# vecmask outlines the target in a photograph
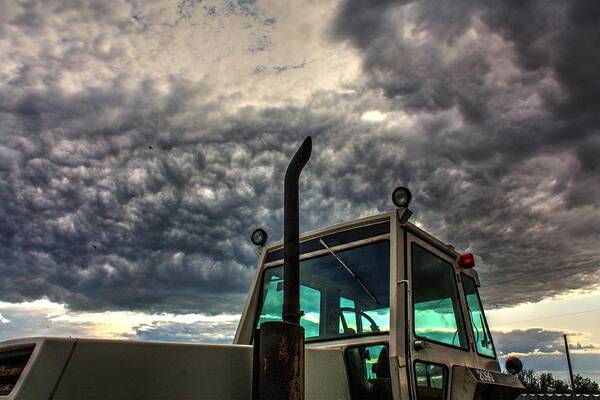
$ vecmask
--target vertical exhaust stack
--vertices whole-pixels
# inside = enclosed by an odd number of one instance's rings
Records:
[[[300,309],[299,270],[299,198],[298,187],[300,174],[311,156],[312,146],[312,140],[309,135],[304,141],[291,160],[286,171],[284,189],[284,300],[282,314],[282,321],[275,321],[263,323],[255,336],[254,345],[253,400],[304,400],[304,328],[299,324],[302,313]]]
[[[304,141],[293,157],[286,171],[284,189],[284,289],[283,320],[295,324],[299,324],[301,313],[299,301],[299,191],[298,187],[300,174],[310,157],[312,149],[312,140],[309,135]]]

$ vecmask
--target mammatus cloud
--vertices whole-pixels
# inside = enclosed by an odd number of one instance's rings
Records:
[[[62,7],[8,4],[2,18],[0,89],[0,262],[0,298],[10,302],[30,301],[44,297],[77,311],[142,310],[149,312],[233,314],[240,312],[258,255],[247,238],[255,226],[265,226],[273,239],[281,236],[283,171],[291,154],[306,135],[314,136],[314,156],[302,177],[302,229],[389,209],[389,192],[398,184],[408,185],[414,193],[415,220],[436,235],[478,255],[487,304],[504,306],[598,285],[600,212],[597,207],[600,154],[598,56],[594,17],[599,10],[596,1],[528,3],[462,1],[449,3],[340,1],[332,20],[324,19],[331,36],[303,33],[307,53],[283,60],[281,50],[292,36],[276,36],[287,20],[249,2],[237,12],[210,11],[193,2],[154,2],[144,7],[88,2],[67,3]],[[160,322],[140,324],[138,335],[163,338],[173,327]],[[337,67],[352,58],[353,53],[362,64],[362,78]],[[274,39],[260,51],[247,45],[268,32]],[[234,27],[239,40],[217,35],[219,26]],[[317,64],[337,87],[313,77]],[[221,38],[213,42],[190,36],[212,33]],[[224,67],[209,74],[211,64]],[[295,86],[303,97],[291,96]],[[275,15],[277,23],[262,23]]]
[[[334,37],[350,43],[360,51],[369,88],[381,91],[391,108],[408,113],[419,122],[414,134],[420,136],[410,152],[412,165],[422,164],[418,174],[408,182],[419,191],[416,197],[424,209],[420,215],[436,233],[475,251],[482,259],[485,293],[492,303],[502,305],[539,299],[538,295],[553,295],[565,290],[597,285],[598,258],[597,245],[599,157],[600,82],[595,71],[600,63],[597,48],[598,31],[594,27],[600,16],[600,5],[593,1],[480,2],[467,0],[449,3],[430,1],[379,2],[375,7],[368,2],[349,0],[340,3],[338,16],[331,30]],[[447,116],[430,121],[430,115]],[[501,283],[510,280],[510,291]]]

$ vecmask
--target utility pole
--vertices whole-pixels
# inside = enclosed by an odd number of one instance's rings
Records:
[[[564,339],[565,351],[566,356],[568,365],[570,380],[573,398],[575,398],[576,391],[575,390],[574,377],[572,367],[569,350],[568,343],[567,335],[563,334]]]

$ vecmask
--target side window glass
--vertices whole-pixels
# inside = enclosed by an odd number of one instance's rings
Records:
[[[390,373],[388,348],[387,344],[378,344],[347,348],[346,351],[346,362],[348,367],[350,388],[351,396],[352,400],[392,400],[391,378]]]
[[[262,311],[259,319],[257,323],[257,327],[258,329],[263,322],[272,321],[277,321],[281,320],[283,299],[283,279],[277,275],[272,275],[265,278],[265,282],[263,287],[262,306]]]
[[[421,362],[415,362],[415,377],[417,396],[417,400],[443,400],[445,397],[445,393],[447,386],[447,371],[446,367],[440,365]]]
[[[340,311],[339,334],[357,334],[357,324],[356,311],[356,306],[354,301],[340,296]]]
[[[339,334],[353,335],[357,333],[375,333],[383,331],[389,331],[389,307],[379,309],[363,310],[359,309],[354,301],[340,296],[340,306],[339,311],[340,315],[339,326]]]
[[[416,336],[431,341],[455,347],[467,349],[468,345],[464,327],[464,323],[453,266],[447,262],[413,242],[412,247],[412,269],[414,329]]]
[[[389,331],[390,329],[389,325],[390,321],[389,314],[389,308],[383,308],[381,309],[377,309],[366,311],[362,317],[362,325],[364,330],[372,332],[374,327],[380,331]],[[375,326],[372,324],[375,323]]]
[[[319,337],[321,293],[317,290],[307,286],[301,285],[300,288],[300,300],[301,308],[304,312],[300,319],[300,324],[305,330],[305,338]]]
[[[300,299],[301,307],[304,313],[300,320],[300,324],[305,328],[305,338],[318,337],[320,326],[320,313],[321,293],[317,290],[304,285],[300,285]],[[283,298],[283,279],[277,275],[272,275],[268,281],[264,284],[263,303],[263,308],[257,326],[258,328],[263,322],[270,321],[281,321]]]
[[[463,284],[464,289],[476,346],[477,352],[481,355],[495,358],[495,353],[491,336],[487,323],[476,285],[474,280],[465,274],[462,274]]]

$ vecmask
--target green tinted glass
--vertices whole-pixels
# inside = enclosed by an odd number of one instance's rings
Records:
[[[463,319],[453,267],[450,263],[442,259],[413,242],[412,251],[413,297],[414,327],[416,336],[432,341],[460,348],[468,348]]]
[[[419,362],[415,362],[415,377],[417,393],[417,400],[431,400],[444,399],[444,394],[446,386],[446,368],[440,365]]]
[[[337,251],[336,254],[346,266],[330,253],[309,259],[300,260],[300,306],[304,314],[300,321],[305,330],[306,340],[326,339],[384,332],[389,331],[389,318],[390,314],[389,303],[389,241],[383,240],[366,245]],[[283,266],[266,268],[263,276],[262,305],[257,326],[266,321],[281,320],[283,297]],[[358,280],[356,276],[360,277],[362,284]]]
[[[495,353],[490,332],[486,321],[485,316],[476,285],[474,280],[463,273],[463,284],[471,321],[477,352],[482,355],[490,357],[495,357]]]
[[[349,330],[353,330],[355,334],[357,330],[357,323],[356,312],[351,310],[356,310],[355,302],[349,299],[343,298],[345,297],[340,297],[340,308],[341,316],[339,326],[339,333],[342,334],[346,332],[352,332]],[[344,327],[344,321],[347,324]]]
[[[308,338],[319,336],[320,310],[321,295],[319,291],[309,287],[300,285],[300,300],[302,309],[304,313],[300,320],[300,324],[305,328],[305,337]],[[283,279],[279,276],[274,274],[269,277],[269,281],[265,285],[265,295],[263,301],[263,308],[259,319],[258,326],[264,322],[281,320],[283,300]]]
[[[351,400],[393,400],[388,346],[384,344],[375,344],[356,347],[350,347],[346,349],[346,361],[349,381]]]

